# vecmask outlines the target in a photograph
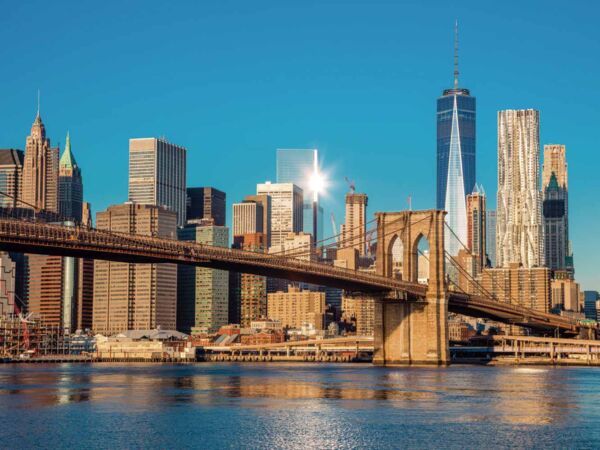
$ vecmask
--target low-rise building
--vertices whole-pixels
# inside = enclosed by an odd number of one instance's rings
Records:
[[[371,297],[342,296],[342,321],[349,323],[354,324],[357,336],[374,336],[374,316],[375,300]]]
[[[279,292],[268,294],[267,310],[269,319],[280,321],[283,327],[288,328],[300,328],[304,323],[313,324],[315,328],[320,330],[324,328],[325,304],[325,292],[303,291],[296,287],[290,285],[287,292]]]
[[[153,329],[155,330],[131,330],[108,337],[101,335],[96,335],[97,358],[105,360],[163,361],[172,360],[194,361],[196,357],[195,350],[186,334],[171,330]]]
[[[285,341],[285,334],[281,331],[268,330],[264,330],[253,334],[245,335],[241,336],[241,345],[257,345],[268,344],[281,343]]]

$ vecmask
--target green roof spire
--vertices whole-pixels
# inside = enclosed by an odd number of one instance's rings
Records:
[[[552,171],[551,176],[546,189],[548,191],[558,191],[559,189],[559,187],[557,179],[555,172],[553,172]]]
[[[77,164],[73,154],[72,154],[71,150],[70,135],[68,131],[66,138],[66,142],[64,151],[60,159],[60,164],[59,164],[61,168],[70,168],[72,169],[77,167]]]

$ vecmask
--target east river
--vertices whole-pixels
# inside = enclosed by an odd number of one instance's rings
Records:
[[[491,367],[455,366],[448,368],[384,368],[355,364],[268,364],[200,363],[195,365],[123,364],[0,364],[0,448],[162,448],[281,448],[304,449],[349,448],[481,448],[494,447],[547,448],[596,448],[600,441],[600,368]]]

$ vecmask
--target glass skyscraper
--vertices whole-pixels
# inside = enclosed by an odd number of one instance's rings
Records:
[[[456,255],[462,247],[461,242],[466,244],[467,236],[466,196],[473,191],[476,180],[476,99],[470,95],[470,90],[458,86],[458,45],[456,39],[455,46],[454,88],[443,90],[442,96],[437,99],[437,178],[436,207],[447,211],[446,222],[456,235],[446,231],[445,241],[447,251],[452,255]]]
[[[310,183],[311,177],[319,171],[318,149],[277,149],[277,158],[276,169],[277,183],[292,183],[298,186],[302,189],[304,194],[303,215],[303,230],[304,232],[313,234],[313,192]],[[323,209],[317,201],[317,235],[314,240],[317,242],[322,239],[323,233]]]

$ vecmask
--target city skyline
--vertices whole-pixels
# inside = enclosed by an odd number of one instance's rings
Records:
[[[99,138],[98,131],[109,129],[124,111],[117,108],[116,117],[98,117],[103,101],[95,108],[86,97],[78,103],[40,72],[36,72],[38,78],[24,77],[14,92],[6,92],[8,109],[0,115],[2,148],[24,148],[24,140],[35,111],[35,93],[38,85],[42,90],[42,113],[53,147],[69,129],[76,144],[77,158],[86,176],[86,200],[91,201],[94,213],[126,200],[128,138],[166,134],[169,139],[189,149],[188,186],[209,185],[228,192],[228,207],[254,192],[255,185],[269,179],[275,181],[273,162],[277,147],[319,148],[335,185],[323,202],[327,213],[332,210],[340,223],[343,219],[344,175],[357,180],[358,191],[368,193],[370,200],[369,211],[406,209],[406,195],[412,195],[414,209],[433,208],[435,192],[432,167],[435,156],[434,103],[437,92],[451,82],[452,20],[436,18],[428,30],[436,35],[436,43],[417,44],[397,42],[402,35],[399,26],[391,28],[382,15],[376,14],[391,34],[384,43],[392,49],[392,42],[399,53],[419,50],[436,51],[423,57],[430,64],[425,75],[419,70],[400,74],[406,85],[412,82],[419,87],[419,98],[410,97],[404,102],[396,96],[407,94],[400,82],[386,104],[385,114],[374,116],[370,108],[361,114],[349,115],[342,104],[327,105],[324,109],[332,116],[320,126],[314,126],[322,116],[317,113],[291,133],[289,124],[281,130],[263,129],[248,115],[241,116],[235,111],[237,102],[244,104],[244,99],[230,98],[228,111],[219,110],[217,116],[233,115],[233,130],[243,130],[243,146],[226,137],[215,150],[216,135],[209,119],[204,124],[184,113],[174,115],[181,123],[181,127],[161,115],[140,127],[138,120],[145,120],[144,103],[134,101],[123,109],[136,113],[109,137],[105,131]],[[547,80],[531,94],[524,92],[535,77],[524,75],[506,80],[511,93],[494,90],[493,82],[482,76],[475,62],[486,56],[484,51],[475,51],[475,41],[482,39],[479,26],[458,11],[461,24],[461,69],[467,84],[478,96],[478,174],[484,173],[476,180],[488,191],[488,208],[495,208],[495,142],[495,117],[496,111],[505,108],[535,108],[540,110],[541,145],[556,142],[565,143],[569,149],[569,167],[571,182],[569,202],[572,207],[569,224],[576,258],[577,278],[585,289],[596,289],[594,267],[600,243],[592,239],[591,246],[580,237],[596,217],[594,191],[598,182],[591,175],[597,157],[588,151],[595,141],[573,133],[585,128],[587,119],[593,122],[593,113],[574,126],[568,112],[560,104],[561,94],[551,89]],[[373,93],[371,82],[383,80],[385,85],[391,75],[398,75],[397,71],[382,68],[368,78],[358,75],[356,83]],[[235,154],[242,166],[249,164],[256,176],[241,176],[231,158],[218,154],[237,147]],[[392,177],[389,165],[399,167],[400,162],[409,164],[420,176]],[[185,105],[173,90],[165,89],[163,95],[172,96],[166,103]],[[402,104],[415,108],[413,117],[395,111]],[[215,152],[210,169],[197,163],[200,159]],[[80,107],[89,110],[89,125],[76,116]],[[352,106],[375,106],[360,94]],[[104,95],[111,101],[121,103],[124,92]],[[8,71],[1,76],[2,85],[10,88],[11,84]],[[360,137],[350,130],[354,125],[365,124]],[[199,105],[195,109],[205,120],[207,105]],[[295,109],[288,120],[308,117]],[[303,81],[293,77],[289,85],[301,87]],[[541,95],[555,96],[544,107]],[[269,97],[268,107],[284,106]],[[528,53],[525,49],[517,49],[521,59]],[[244,153],[252,154],[257,160],[252,163]],[[538,64],[543,58],[527,56]],[[353,125],[342,133],[340,125]],[[326,222],[325,236],[332,234]],[[593,93],[589,93],[589,105],[593,104]],[[197,134],[186,132],[193,125]],[[106,173],[114,174],[107,184]],[[107,164],[111,164],[111,171],[103,171]],[[262,109],[263,120],[270,116]],[[586,49],[593,52],[594,42]],[[563,46],[561,56],[568,57]],[[343,79],[344,87],[348,87],[348,79]],[[484,41],[491,37],[483,32]],[[214,137],[200,138],[206,133]],[[530,62],[521,61],[527,68]],[[410,131],[411,125],[419,131]],[[582,75],[571,73],[574,78]]]

